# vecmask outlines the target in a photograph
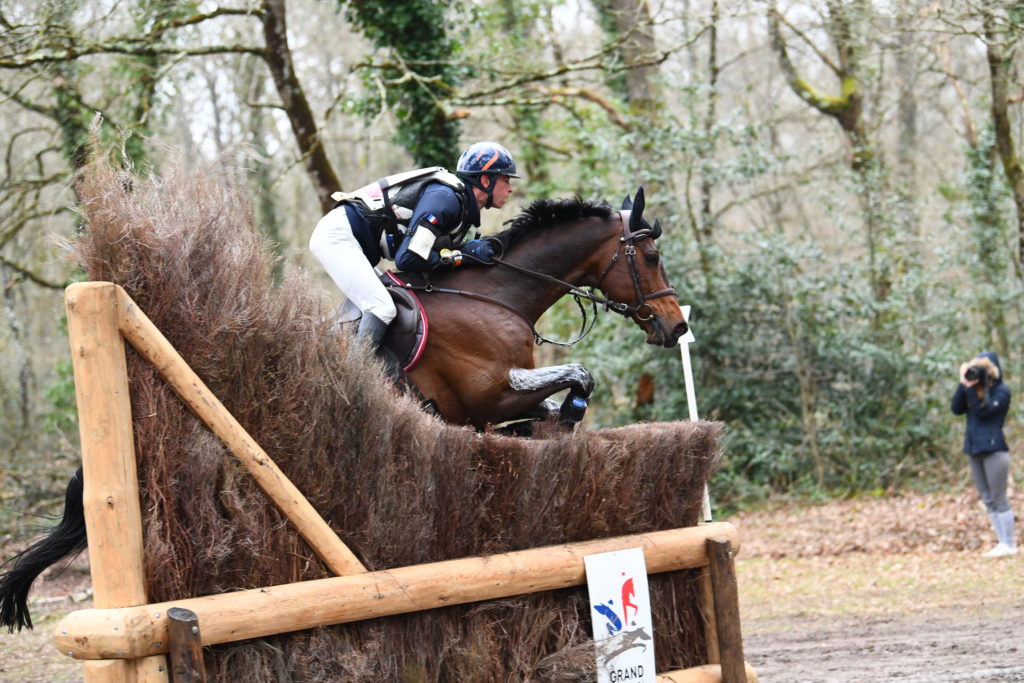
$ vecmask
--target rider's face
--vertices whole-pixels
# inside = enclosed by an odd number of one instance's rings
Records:
[[[501,208],[505,203],[508,196],[512,193],[513,189],[510,176],[502,175],[497,177],[494,187],[492,197],[492,208]],[[490,180],[494,176],[484,176]]]

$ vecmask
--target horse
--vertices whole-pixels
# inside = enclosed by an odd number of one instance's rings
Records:
[[[430,326],[421,360],[407,369],[408,379],[446,422],[484,429],[500,423],[544,419],[558,414],[565,423],[578,422],[595,387],[591,373],[579,363],[536,368],[534,351],[541,338],[535,326],[541,315],[567,293],[602,305],[631,320],[645,331],[647,343],[671,349],[688,329],[654,240],[662,233],[658,221],[651,225],[643,218],[645,198],[642,186],[631,199],[628,194],[619,213],[603,202],[576,200],[539,200],[532,203],[504,231],[490,237],[501,253],[490,265],[408,277],[406,286],[417,293]],[[560,406],[549,397],[565,389],[571,390]]]
[[[566,293],[600,304],[633,321],[646,333],[646,343],[671,348],[688,329],[654,241],[662,232],[657,220],[652,227],[643,217],[645,195],[640,187],[633,198],[627,196],[619,212],[606,203],[577,200],[537,200],[512,221],[509,228],[491,237],[501,253],[490,266],[408,277],[407,287],[417,292],[431,328],[419,363],[409,367],[408,378],[446,422],[484,429],[503,422],[534,421],[557,417],[568,427],[579,421],[595,385],[589,370],[577,363],[537,368],[533,352],[540,337],[535,326],[541,315]],[[26,602],[31,583],[49,566],[86,548],[86,530],[82,505],[83,475],[80,467],[67,487],[63,518],[49,533],[3,565],[8,568],[0,577],[0,624],[11,630],[33,627]],[[560,406],[549,397],[565,388],[571,391]],[[528,435],[530,428],[521,428],[510,433]]]

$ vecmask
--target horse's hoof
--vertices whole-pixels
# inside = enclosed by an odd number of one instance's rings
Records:
[[[587,399],[577,394],[570,392],[566,397],[559,410],[559,417],[560,421],[564,426],[571,427],[580,422],[585,415],[588,405]]]

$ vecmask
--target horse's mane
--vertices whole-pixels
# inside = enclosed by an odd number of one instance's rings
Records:
[[[509,227],[493,236],[499,240],[506,249],[527,235],[537,231],[570,221],[597,216],[607,220],[611,218],[614,209],[604,201],[583,200],[579,196],[572,199],[540,199],[533,202],[517,216],[506,223]]]

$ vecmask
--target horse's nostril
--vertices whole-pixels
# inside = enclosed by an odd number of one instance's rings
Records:
[[[677,339],[684,335],[688,330],[688,324],[684,321],[675,326],[673,330],[673,338]]]

